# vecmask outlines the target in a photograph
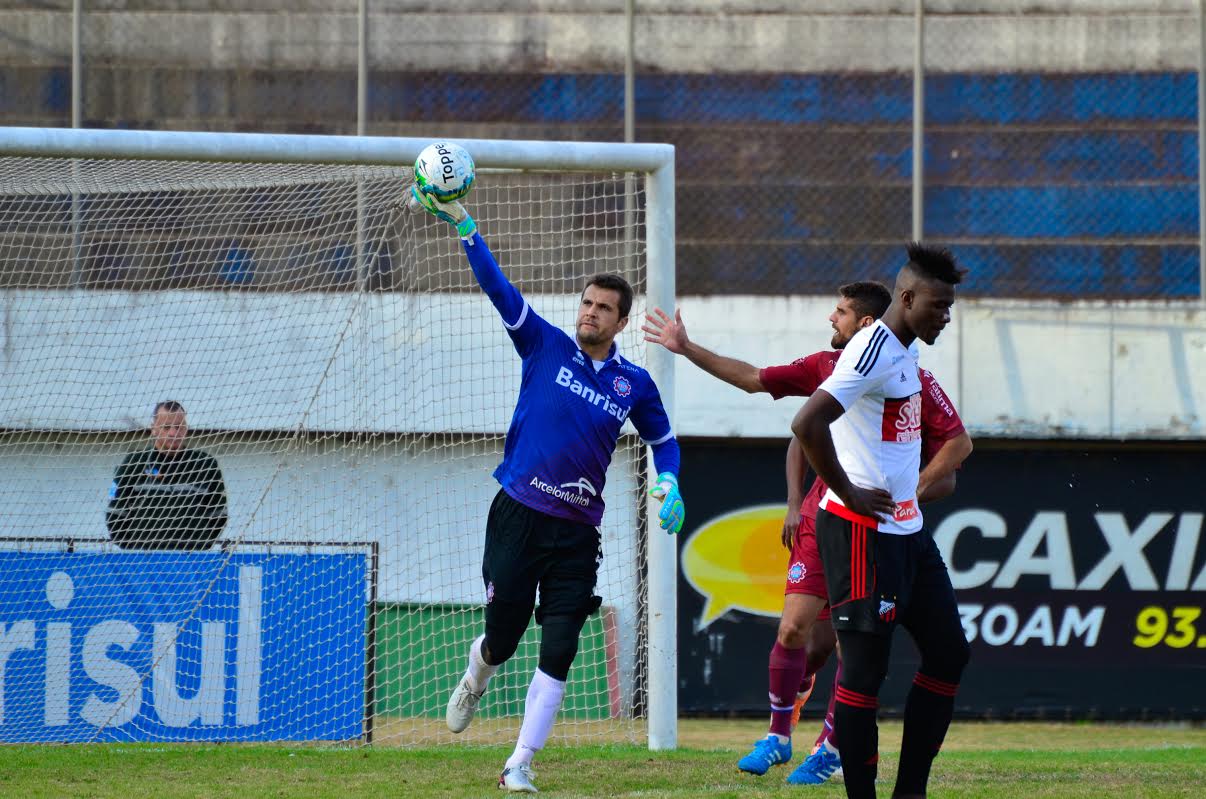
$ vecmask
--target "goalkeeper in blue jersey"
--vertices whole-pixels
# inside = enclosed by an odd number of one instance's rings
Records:
[[[661,500],[660,526],[671,534],[680,531],[685,513],[678,487],[680,452],[657,388],[647,371],[620,356],[614,339],[627,325],[633,298],[631,286],[619,275],[597,275],[588,281],[582,294],[573,338],[537,315],[503,274],[476,228],[476,223],[459,202],[442,203],[415,185],[408,201],[456,227],[476,280],[494,305],[523,363],[517,404],[506,436],[503,460],[493,474],[501,485],[488,514],[482,572],[486,598],[485,632],[470,645],[467,669],[448,702],[446,721],[455,734],[467,729],[491,677],[513,654],[534,613],[542,629],[538,667],[531,680],[516,748],[504,766],[498,787],[520,792],[535,792],[530,761],[548,737],[565,692],[566,680],[586,618],[598,610],[602,599],[594,594],[602,553],[599,526],[604,511],[603,484],[623,424],[628,419],[651,449],[659,476],[651,494]]]

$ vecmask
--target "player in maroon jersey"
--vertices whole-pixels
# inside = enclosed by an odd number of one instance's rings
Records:
[[[756,743],[753,751],[739,761],[739,768],[753,774],[764,774],[770,767],[791,760],[791,732],[816,674],[836,647],[836,637],[830,624],[825,581],[816,545],[815,520],[818,503],[826,488],[818,479],[801,501],[807,466],[797,442],[793,439],[787,457],[788,513],[783,527],[782,544],[791,549],[783,609],[777,638],[769,657],[771,720],[768,736]],[[775,398],[810,395],[831,373],[843,347],[859,330],[874,323],[889,305],[892,296],[886,287],[876,282],[856,282],[839,287],[839,301],[829,319],[834,331],[830,351],[818,352],[787,365],[761,369],[740,360],[718,355],[690,341],[678,312],[673,319],[656,308],[643,327],[647,339],[685,357],[710,374],[750,393],[768,392]],[[919,479],[922,501],[937,499],[954,491],[954,471],[971,450],[971,443],[951,403],[930,373],[921,371],[927,386],[922,405],[924,442],[932,458]],[[818,757],[813,756],[789,777],[789,782],[816,783],[825,780],[841,766],[832,744],[825,748],[829,730],[818,739]]]

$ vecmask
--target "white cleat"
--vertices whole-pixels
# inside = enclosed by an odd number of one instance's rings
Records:
[[[469,679],[467,675],[461,679],[449,700],[446,713],[446,722],[450,732],[459,733],[463,731],[470,725],[484,692],[476,693],[471,690]]]
[[[532,781],[536,776],[531,767],[526,764],[504,769],[499,779],[498,785],[499,789],[515,792],[537,793],[538,791]]]

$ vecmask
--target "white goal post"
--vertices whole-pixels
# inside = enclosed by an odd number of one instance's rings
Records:
[[[64,129],[0,128],[0,286],[7,363],[0,384],[0,498],[9,519],[0,535],[0,558],[41,555],[35,594],[14,604],[11,574],[0,578],[0,740],[89,740],[67,732],[83,713],[95,740],[204,740],[204,727],[259,721],[269,710],[268,688],[247,686],[269,668],[267,600],[281,545],[331,559],[305,568],[341,568],[374,590],[392,570],[414,618],[387,631],[370,619],[370,638],[397,633],[396,660],[450,638],[447,626],[429,625],[432,608],[461,603],[484,524],[484,506],[516,390],[519,362],[445,225],[391,208],[427,139]],[[653,375],[673,420],[674,356],[639,339],[639,320],[647,309],[675,307],[674,149],[671,145],[452,139],[472,153],[480,174],[468,204],[505,270],[543,316],[567,327],[584,277],[601,270],[631,273],[638,296],[620,346]],[[79,614],[88,593],[61,553],[119,553],[105,533],[105,490],[123,454],[146,444],[153,405],[176,398],[187,408],[191,439],[215,455],[226,477],[229,519],[201,593],[229,592],[230,613],[200,624],[207,599],[190,600],[178,620],[103,621]],[[637,521],[644,533],[605,530],[604,543],[629,535],[618,557],[636,562],[635,583],[623,591],[600,578],[604,604],[620,603],[595,632],[610,654],[599,657],[597,683],[612,691],[610,711],[587,708],[570,740],[592,741],[608,715],[644,716],[649,749],[677,747],[676,544],[659,527],[637,475],[619,476],[607,486],[612,529]],[[364,690],[365,739],[390,743],[377,713],[448,680],[390,671],[390,687],[370,659]],[[432,513],[427,541],[377,545],[422,513]],[[651,462],[628,428],[613,471]],[[29,694],[40,704],[25,729],[18,725],[14,699]],[[441,665],[443,672],[464,668],[459,637]],[[184,554],[147,552],[130,573]],[[297,717],[282,727],[284,740],[311,735]],[[442,573],[460,581],[451,600],[433,585]],[[54,659],[84,658],[84,666],[52,675]],[[81,668],[99,687],[84,698],[74,681]],[[199,677],[171,677],[191,652]],[[36,676],[36,687],[20,688],[24,668]],[[354,566],[372,549],[367,578]],[[246,739],[272,738],[245,726]],[[315,576],[315,597],[330,588]],[[201,706],[210,690],[218,708]],[[343,737],[333,727],[316,738]],[[134,664],[144,640],[147,660]]]

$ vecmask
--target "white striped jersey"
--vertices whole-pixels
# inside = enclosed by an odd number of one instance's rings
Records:
[[[916,496],[921,454],[921,385],[914,353],[902,344],[881,320],[863,329],[844,348],[832,375],[818,387],[834,397],[846,411],[830,428],[839,461],[852,483],[863,488],[881,488],[889,492],[897,504],[893,519],[878,521],[877,529],[885,533],[908,534],[921,530],[922,518]],[[849,514],[831,489],[820,502],[822,507],[843,516]]]

